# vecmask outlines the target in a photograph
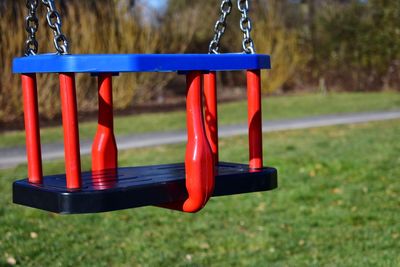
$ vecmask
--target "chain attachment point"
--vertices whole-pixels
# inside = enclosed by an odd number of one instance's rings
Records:
[[[69,54],[69,43],[67,38],[62,32],[62,22],[60,14],[57,12],[56,7],[54,0],[26,0],[26,6],[28,10],[28,14],[25,18],[25,29],[28,34],[27,39],[25,42],[25,56],[37,55],[38,51],[38,43],[36,39],[36,34],[38,30],[39,26],[39,21],[37,15],[37,9],[40,1],[46,6],[47,10],[46,20],[49,26],[53,31],[54,39],[53,37],[53,42],[57,53],[62,55]]]
[[[243,33],[242,47],[245,54],[254,54],[255,52],[254,43],[251,37],[250,33],[252,29],[252,24],[249,15],[249,0],[237,0],[237,7],[241,14],[240,24],[240,29]],[[228,16],[232,10],[232,4],[231,0],[222,0],[220,7],[220,17],[215,24],[214,29],[214,36],[209,45],[209,54],[219,54],[220,45],[220,41],[222,37],[226,30],[227,26],[226,21]]]
[[[45,5],[47,9],[47,13],[46,18],[48,25],[53,31],[54,39],[53,37],[53,42],[57,53],[62,55],[69,54],[69,44],[68,40],[64,34],[62,32],[62,22],[61,17],[57,10],[56,11],[56,6],[54,0],[41,0],[44,5]]]
[[[214,29],[214,36],[209,45],[209,54],[219,54],[219,45],[221,38],[225,31],[227,26],[226,21],[228,16],[231,12],[232,8],[232,4],[231,0],[222,0],[222,2],[220,6],[220,17],[215,24]]]
[[[27,56],[36,55],[38,51],[38,43],[36,39],[36,34],[38,30],[39,26],[39,22],[37,16],[37,14],[38,0],[27,0],[26,2],[26,6],[28,10],[28,14],[25,18],[25,29],[28,34],[27,39],[25,42],[25,53],[24,51],[25,56]]]
[[[248,14],[249,10],[249,1],[247,0],[238,0],[237,3],[238,10],[241,12],[240,27],[241,31],[243,32],[243,36],[242,45],[243,49],[246,54],[254,54],[255,52],[254,43],[252,39],[250,34],[252,29],[252,26],[250,18]]]

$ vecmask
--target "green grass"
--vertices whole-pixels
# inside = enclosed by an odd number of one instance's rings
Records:
[[[279,170],[279,189],[270,192],[249,194],[211,199],[205,209],[197,214],[188,214],[152,207],[90,215],[61,216],[11,204],[11,184],[14,178],[26,176],[26,165],[10,170],[0,171],[0,266],[6,265],[6,260],[14,258],[20,266],[363,266],[400,266],[400,120],[354,125],[273,133],[264,136],[264,147],[265,161]],[[184,158],[184,144],[121,152],[120,165],[168,163],[179,161]],[[221,160],[247,162],[246,137],[221,139]],[[45,173],[63,172],[63,166],[60,161],[45,164]],[[89,159],[84,157],[84,168],[89,169]],[[32,232],[38,235],[32,239]]]
[[[317,115],[372,111],[380,111],[385,110],[400,109],[400,94],[393,92],[386,92],[384,93],[334,93],[326,95],[311,94],[273,97],[267,98],[263,100],[263,118],[267,120],[294,118]],[[132,116],[117,117],[115,120],[115,132],[119,135],[184,129],[186,120],[184,111],[177,111],[175,112],[147,114]],[[245,101],[229,103],[219,105],[219,125],[226,125],[240,123],[245,123],[247,119],[247,105]],[[14,131],[0,134],[0,147],[11,147],[17,145],[24,145],[24,131]],[[42,143],[62,142],[62,131],[61,127],[50,127],[41,129]],[[80,124],[80,137],[84,139],[93,139],[96,128],[96,122],[85,122]]]

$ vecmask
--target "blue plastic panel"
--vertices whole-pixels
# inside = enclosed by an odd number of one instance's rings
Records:
[[[83,73],[108,73],[131,72],[168,72],[201,70],[202,71],[227,71],[253,69],[270,69],[270,59],[269,55],[231,53],[233,54],[133,54],[116,54],[64,55],[46,54],[34,56],[15,58],[13,62],[13,73],[64,73],[68,72]]]

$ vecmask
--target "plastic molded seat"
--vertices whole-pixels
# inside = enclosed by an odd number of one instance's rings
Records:
[[[156,205],[186,212],[197,212],[203,208],[210,197],[271,190],[277,187],[277,171],[273,168],[263,167],[262,144],[261,93],[261,82],[260,69],[270,69],[270,58],[267,54],[142,54],[62,55],[48,54],[17,58],[13,62],[13,72],[21,74],[24,105],[28,166],[28,179],[17,181],[13,184],[13,201],[18,204],[63,214],[101,212],[152,205]],[[122,72],[178,72],[186,75],[187,92],[186,99],[187,129],[188,137],[184,163],[153,166],[118,168],[118,153],[113,123],[112,76]],[[246,70],[248,99],[249,165],[218,162],[218,142],[216,72]],[[53,73],[59,76],[62,118],[64,133],[65,164],[66,174],[43,177],[36,75],[38,73]],[[75,73],[85,73],[97,76],[99,105],[98,126],[92,148],[92,172],[81,172],[79,142],[78,115],[75,82]]]
[[[160,205],[172,202],[181,201],[188,197],[185,185],[184,164],[168,164],[164,165],[119,168],[117,177],[110,170],[102,173],[94,173],[88,172],[82,173],[82,188],[78,190],[68,190],[65,185],[65,175],[45,176],[41,185],[30,184],[26,179],[14,182],[13,187],[13,199],[15,203],[53,212],[66,214],[103,212],[152,205]],[[245,164],[227,163],[218,163],[213,196],[220,196],[270,190],[277,188],[277,171],[273,168],[264,168],[260,170],[252,171]]]

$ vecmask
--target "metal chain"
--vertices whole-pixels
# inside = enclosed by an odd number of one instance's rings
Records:
[[[252,28],[252,26],[250,18],[248,14],[249,8],[249,1],[247,0],[238,0],[237,2],[237,6],[241,14],[240,24],[240,28],[243,33],[243,37],[242,46],[245,53],[250,54],[254,54],[255,52],[254,43],[250,35]]]
[[[47,10],[47,14],[46,16],[47,22],[50,28],[53,30],[54,38],[53,40],[55,48],[58,54],[63,54],[61,55],[69,54],[69,45],[68,41],[66,37],[62,32],[62,23],[60,14],[56,11],[56,7],[54,1],[55,0],[42,0],[42,3],[46,6]]]
[[[29,12],[25,19],[25,28],[28,34],[27,40],[25,42],[25,55],[28,56],[32,55],[36,55],[38,51],[38,43],[36,39],[36,34],[38,30],[39,25],[37,15],[38,0],[27,0],[26,2],[26,6]]]
[[[254,54],[255,50],[254,43],[251,37],[252,24],[249,15],[249,0],[237,0],[237,7],[241,14],[240,24],[240,28],[243,33],[243,38],[242,43],[243,51],[248,54]],[[214,29],[214,36],[209,45],[209,54],[219,54],[219,46],[221,38],[225,32],[227,25],[226,20],[232,9],[232,4],[231,0],[222,0],[220,8],[220,17],[215,24]]]
[[[222,0],[220,8],[220,17],[215,24],[214,29],[214,36],[212,40],[209,45],[209,54],[213,54],[211,53],[218,54],[219,52],[219,45],[221,38],[223,35],[225,31],[227,26],[226,21],[228,16],[231,12],[232,8],[232,4],[231,0]]]

